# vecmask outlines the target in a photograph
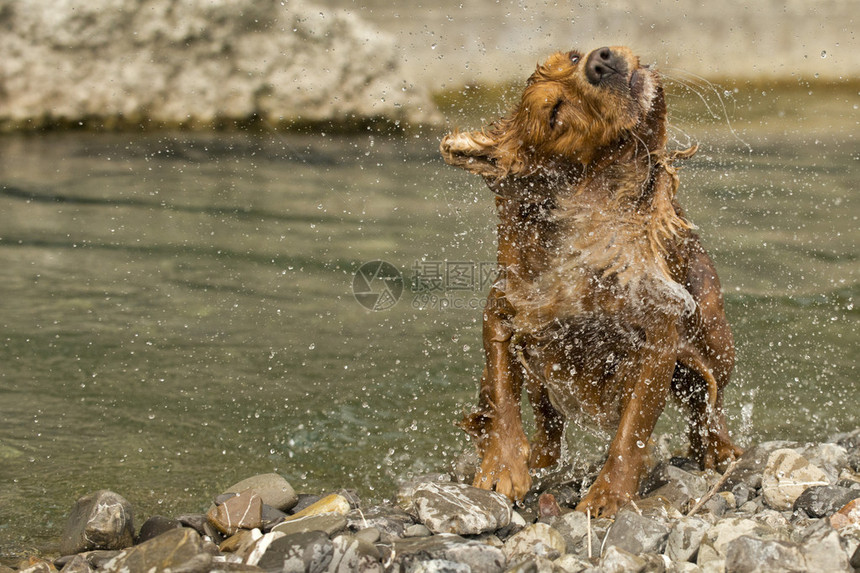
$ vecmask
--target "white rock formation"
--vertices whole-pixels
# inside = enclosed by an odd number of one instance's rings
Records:
[[[85,122],[96,126],[124,124],[204,126],[256,117],[275,124],[329,121],[349,123],[373,117],[411,123],[434,122],[439,115],[425,90],[414,85],[391,37],[376,31],[358,17],[343,11],[323,10],[303,0],[0,0],[0,128],[10,129]]]

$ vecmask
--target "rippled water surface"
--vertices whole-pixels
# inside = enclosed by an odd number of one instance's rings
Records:
[[[115,135],[76,133],[0,137],[0,555],[9,558],[31,549],[52,550],[74,499],[90,491],[109,487],[127,497],[138,511],[138,525],[149,515],[202,510],[220,489],[254,473],[278,471],[304,492],[347,486],[374,500],[391,496],[399,476],[444,468],[468,444],[452,423],[472,404],[482,359],[480,337],[481,268],[494,260],[494,214],[491,195],[477,178],[444,166],[435,150],[442,130],[404,136],[248,133]],[[739,364],[727,397],[730,424],[743,444],[772,438],[818,439],[859,426],[856,365],[858,342],[858,91],[849,89],[810,94],[805,90],[738,95],[727,113],[735,122],[709,118],[702,102],[678,100],[675,135],[699,139],[701,151],[683,170],[680,197],[720,270],[739,351]],[[380,258],[400,270],[406,282],[399,303],[384,311],[368,311],[353,297],[354,275],[362,264]],[[434,297],[423,291],[433,268],[450,272]],[[660,430],[679,432],[680,414],[671,409]]]

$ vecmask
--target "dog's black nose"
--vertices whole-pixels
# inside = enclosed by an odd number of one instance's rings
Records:
[[[627,64],[623,57],[615,53],[608,47],[602,47],[591,52],[586,61],[585,75],[589,82],[596,86],[607,78],[615,74],[625,74],[627,69]]]

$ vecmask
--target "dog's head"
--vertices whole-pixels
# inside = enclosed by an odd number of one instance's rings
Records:
[[[654,71],[640,64],[638,57],[625,47],[602,47],[587,53],[573,51],[551,55],[529,79],[519,104],[510,115],[500,120],[489,131],[452,133],[444,138],[440,147],[446,162],[491,179],[531,175],[542,168],[558,167],[563,168],[587,166],[628,142],[646,146],[649,152],[661,149],[666,145],[666,110],[659,78]]]

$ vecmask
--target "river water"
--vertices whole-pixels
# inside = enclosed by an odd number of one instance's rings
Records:
[[[0,137],[0,554],[7,559],[32,549],[52,550],[75,498],[98,488],[114,489],[136,507],[138,526],[148,515],[200,511],[227,485],[258,472],[280,471],[302,492],[353,486],[367,499],[392,497],[397,478],[444,468],[469,444],[453,424],[473,402],[481,365],[480,306],[494,258],[494,213],[490,194],[478,179],[444,165],[435,150],[443,129],[405,134],[280,134],[256,129],[252,132],[143,134],[62,133]],[[860,426],[857,381],[858,316],[857,89],[747,89],[724,95],[726,112],[716,97],[671,99],[676,138],[696,137],[702,149],[683,169],[680,197],[720,270],[740,360],[726,400],[731,426],[741,444],[776,438],[814,440]],[[388,261],[404,277],[399,301],[387,310],[369,311],[353,295],[364,288],[354,277],[364,262]],[[474,126],[497,115],[497,107],[471,108],[468,97],[445,108],[454,125]],[[680,433],[681,416],[670,408],[658,431]],[[376,280],[369,287],[400,284]]]

